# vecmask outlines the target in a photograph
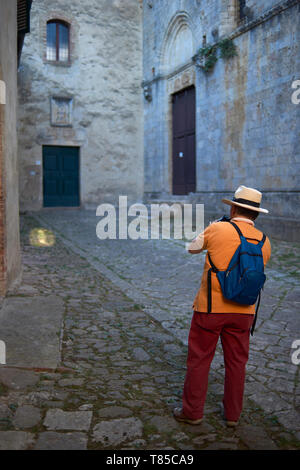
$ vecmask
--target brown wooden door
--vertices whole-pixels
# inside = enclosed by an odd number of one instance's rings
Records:
[[[195,158],[195,88],[191,87],[173,95],[172,101],[173,131],[173,194],[178,195],[183,195],[196,191]]]

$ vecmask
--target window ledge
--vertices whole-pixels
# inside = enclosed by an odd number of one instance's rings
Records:
[[[71,61],[57,61],[45,59],[44,62],[44,63],[56,66],[69,67],[72,65]]]

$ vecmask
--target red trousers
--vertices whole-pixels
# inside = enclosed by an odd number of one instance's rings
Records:
[[[225,373],[224,394],[223,401],[226,420],[237,422],[242,411],[246,364],[248,360],[250,329],[254,318],[252,314],[224,313],[206,313],[194,312],[189,334],[188,347],[187,369],[184,386],[183,397],[183,411],[186,416],[192,419],[199,419],[203,417],[203,412],[207,390],[210,365],[215,353],[217,343],[220,336],[224,355]]]

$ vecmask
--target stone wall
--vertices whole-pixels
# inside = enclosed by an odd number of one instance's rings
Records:
[[[16,121],[17,103],[17,1],[0,0],[0,16],[1,20],[0,37],[0,76],[2,90],[0,108],[0,295],[4,295],[20,279],[21,271],[19,232],[18,174]]]
[[[260,15],[264,12],[273,7],[281,3],[279,0],[266,0],[262,1],[258,0],[246,0],[246,6],[250,8],[251,12],[253,15],[253,17],[256,17]]]
[[[192,33],[191,50],[195,54],[203,44],[203,35],[210,44],[214,42],[216,30],[223,31],[224,2],[189,1],[155,2],[152,9],[147,8],[146,1],[144,7],[144,84],[152,89],[152,101],[144,104],[145,130],[145,198],[156,195],[165,198],[166,194],[172,194],[172,145],[171,94],[191,84],[196,86],[196,117],[196,168],[197,192],[191,198],[205,204],[208,211],[223,210],[218,202],[222,193],[231,194],[240,184],[255,187],[265,193],[264,202],[270,210],[270,221],[279,217],[299,224],[300,214],[299,198],[300,190],[300,134],[300,106],[291,102],[293,80],[300,79],[300,27],[299,2],[279,2],[287,7],[277,14],[267,16],[264,1],[264,15],[259,22],[261,7],[256,10],[254,23],[235,27],[226,33],[233,38],[238,54],[232,59],[227,60],[219,59],[213,71],[207,74],[191,60],[166,71],[163,65],[165,58],[160,51],[164,51],[171,35],[172,22],[176,23],[178,17],[184,18]],[[172,88],[171,84],[175,76],[180,87]],[[259,2],[252,2],[251,7],[255,10]],[[267,2],[271,8],[277,2]]]
[[[142,8],[139,0],[90,0],[86,2],[75,0],[67,4],[61,0],[34,0],[31,11],[31,34],[25,38],[19,73],[19,99],[22,106],[18,117],[20,172],[20,203],[22,209],[40,209],[43,205],[42,145],[59,145],[80,147],[80,198],[82,207],[93,207],[103,202],[115,202],[120,194],[127,194],[131,200],[141,199],[143,192],[143,158],[142,67]],[[46,59],[46,24],[49,19],[62,19],[71,25],[71,64],[64,65],[49,63]],[[54,96],[72,98],[72,127],[54,127],[50,121],[50,99]]]

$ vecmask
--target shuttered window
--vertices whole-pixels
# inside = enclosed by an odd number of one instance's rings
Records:
[[[30,31],[30,10],[32,1],[30,0],[18,0],[17,3],[17,22],[18,32],[26,34]]]
[[[68,24],[64,22],[56,20],[52,20],[47,23],[47,53],[46,51],[47,60],[52,61],[64,62],[68,62],[70,57],[69,36],[70,36],[69,32],[70,28]]]

